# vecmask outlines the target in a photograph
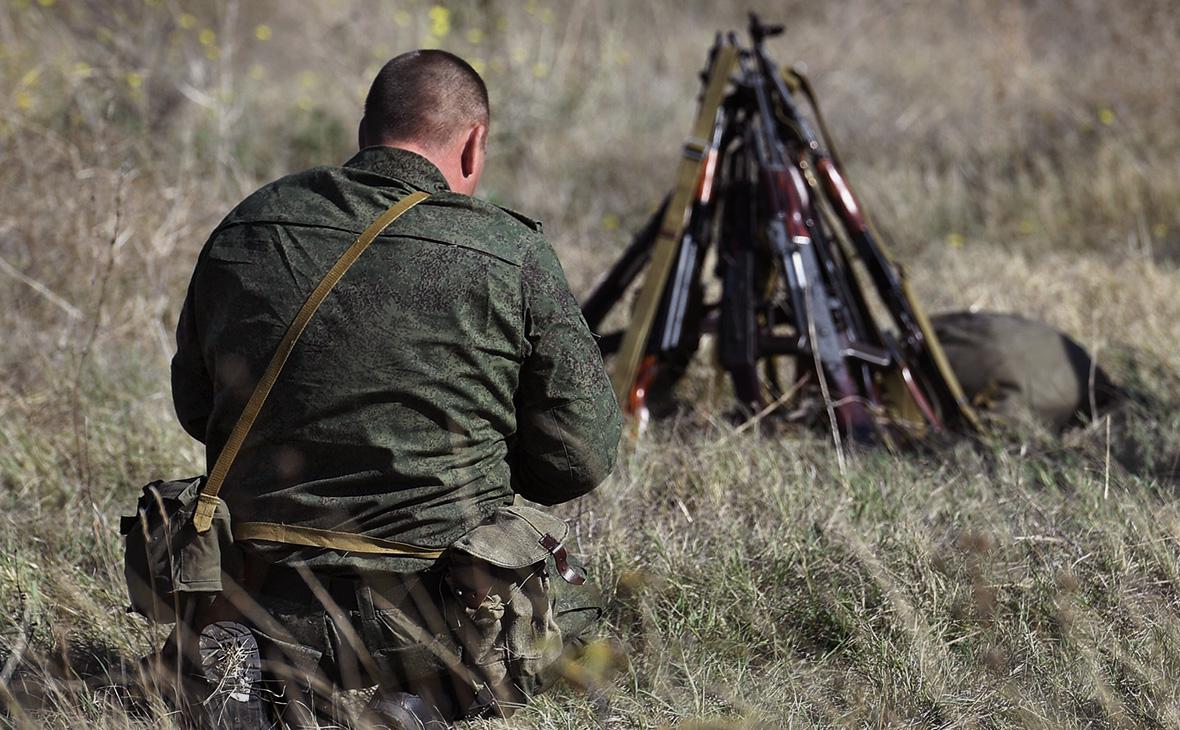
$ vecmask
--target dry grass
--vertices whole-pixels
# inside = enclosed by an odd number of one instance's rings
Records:
[[[44,706],[29,709],[30,725],[120,727],[138,724],[68,678],[63,666],[98,672],[150,647],[160,632],[124,614],[115,522],[145,480],[199,470],[200,453],[173,421],[167,388],[171,332],[188,274],[205,234],[239,197],[270,177],[307,165],[338,162],[350,154],[360,94],[380,63],[402,49],[436,43],[480,62],[492,89],[495,123],[486,196],[544,219],[576,290],[584,294],[663,192],[693,109],[697,73],[714,30],[742,26],[744,5],[691,0],[675,3],[451,2],[445,22],[429,3],[308,2],[8,0],[0,9],[0,189],[0,598],[0,679],[20,663],[52,678]],[[1101,424],[1062,445],[1037,434],[926,457],[856,454],[847,480],[839,477],[828,445],[810,435],[771,441],[713,424],[705,410],[687,428],[659,429],[625,448],[617,476],[567,511],[578,518],[580,545],[613,599],[608,632],[626,648],[630,668],[593,693],[562,692],[542,700],[510,724],[521,727],[799,725],[1180,726],[1180,564],[1174,486],[1107,461]],[[1157,397],[1133,417],[1121,444],[1149,464],[1163,461],[1177,444],[1175,353],[1180,340],[1180,221],[1180,100],[1172,77],[1180,43],[1169,2],[764,3],[768,17],[789,22],[789,34],[773,46],[780,61],[807,61],[857,185],[894,238],[931,310],[977,306],[1036,315],[1073,332],[1119,377]]]

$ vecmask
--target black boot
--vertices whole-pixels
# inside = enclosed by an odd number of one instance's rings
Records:
[[[377,691],[361,716],[361,727],[373,730],[445,730],[452,727],[435,706],[417,695],[404,692],[385,692]]]
[[[210,624],[201,631],[199,638],[199,652],[203,676],[208,686],[209,695],[203,703],[205,719],[211,727],[238,730],[270,730],[273,726],[260,693],[261,676],[261,658],[256,638],[247,627],[233,621],[222,621]]]

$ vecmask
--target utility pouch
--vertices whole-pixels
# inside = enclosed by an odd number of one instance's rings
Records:
[[[157,623],[171,623],[175,621],[181,594],[219,593],[223,586],[223,574],[240,577],[242,562],[241,555],[233,543],[229,511],[222,502],[215,511],[211,530],[199,534],[191,522],[198,496],[205,480],[203,476],[177,481],[155,481],[145,486],[136,506],[135,514],[121,518],[120,530],[124,538],[124,572],[132,609]]]
[[[178,481],[156,481],[145,486],[134,515],[124,517],[120,523],[124,541],[125,574],[132,609],[159,623],[174,623],[181,594],[221,593],[224,574],[240,578],[241,556],[234,543],[228,506],[217,496],[286,362],[314,314],[349,268],[385,229],[407,211],[429,196],[418,190],[398,200],[373,221],[341,255],[308,296],[290,324],[207,476]],[[253,522],[254,530],[284,530],[287,526]]]
[[[574,629],[573,636],[563,630],[554,576],[560,576],[567,584],[560,589],[575,589],[585,586],[585,576],[571,564],[562,543],[569,530],[568,524],[537,509],[520,505],[503,508],[451,545],[443,558],[447,593],[443,603],[447,621],[459,644],[461,662],[470,672],[479,695],[493,697],[499,714],[504,715],[549,684],[546,670],[556,665],[568,640],[575,637],[597,614]],[[587,614],[583,606],[579,619]]]

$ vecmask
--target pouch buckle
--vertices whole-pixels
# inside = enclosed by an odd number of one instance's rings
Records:
[[[541,546],[553,556],[555,564],[562,578],[569,584],[579,586],[585,584],[586,578],[584,574],[569,565],[567,552],[562,543],[550,534],[546,533],[542,537],[539,542]]]

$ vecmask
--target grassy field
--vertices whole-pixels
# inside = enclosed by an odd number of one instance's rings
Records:
[[[1167,0],[1027,2],[791,2],[755,4],[789,29],[771,48],[780,61],[808,63],[853,179],[896,246],[929,310],[977,308],[1025,313],[1071,331],[1117,378],[1150,396],[1109,437],[1105,422],[1060,439],[1033,432],[925,455],[854,454],[842,476],[828,441],[806,432],[773,439],[732,431],[705,397],[684,428],[658,427],[623,447],[617,472],[598,492],[562,510],[576,519],[578,546],[611,598],[607,633],[624,652],[589,692],[559,690],[505,724],[521,728],[795,726],[1180,727],[1180,510],[1167,463],[1180,448],[1180,384],[1175,351],[1180,342],[1180,93],[1174,77],[1180,37]],[[125,612],[117,524],[146,480],[200,472],[202,453],[174,422],[168,389],[171,331],[203,237],[242,195],[283,172],[348,158],[366,85],[384,59],[415,46],[440,46],[462,54],[487,75],[494,126],[484,196],[543,219],[577,293],[585,294],[666,189],[694,110],[698,72],[715,29],[742,29],[746,4],[729,2],[561,3],[551,0],[387,3],[206,0],[4,0],[0,7],[0,596],[0,686],[29,677],[49,686],[42,704],[0,714],[0,725],[116,728],[169,722],[129,717],[74,680],[145,653],[163,633]],[[712,377],[703,370],[692,386],[709,394]]]

